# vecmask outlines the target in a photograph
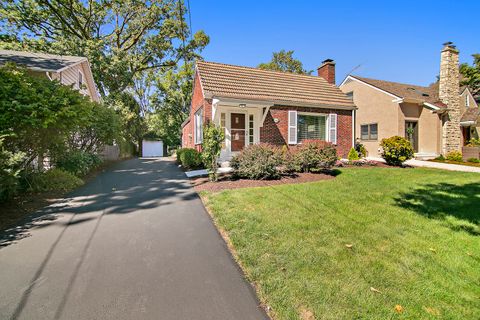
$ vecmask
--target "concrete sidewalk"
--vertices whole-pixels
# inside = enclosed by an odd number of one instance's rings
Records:
[[[480,173],[480,167],[477,167],[461,165],[452,164],[427,161],[411,159],[405,162],[405,164],[411,166],[416,167],[420,167],[440,169],[454,171],[465,172],[469,172]],[[376,161],[385,162],[383,158],[373,157],[367,157],[367,159]]]
[[[179,320],[183,319],[210,320],[268,319],[251,287],[234,261],[200,200],[182,171],[171,161],[160,159],[133,159],[117,164],[60,203],[45,209],[6,234],[0,232],[0,319],[114,319],[119,320],[146,319]]]

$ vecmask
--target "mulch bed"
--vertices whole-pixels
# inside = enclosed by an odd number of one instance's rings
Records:
[[[333,179],[334,175],[322,173],[299,173],[294,176],[286,176],[276,180],[259,180],[237,179],[233,178],[232,175],[222,175],[217,182],[210,182],[207,177],[201,177],[193,178],[190,180],[197,192],[203,191],[216,192],[228,189],[244,188],[251,187],[261,187],[288,184],[302,183]]]

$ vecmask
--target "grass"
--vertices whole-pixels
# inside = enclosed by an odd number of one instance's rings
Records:
[[[361,168],[344,168],[336,179],[304,184],[230,190],[217,193],[202,193],[203,198],[217,225],[227,233],[249,280],[255,283],[261,301],[272,308],[272,314],[275,319],[319,319],[480,319],[480,175],[472,173],[449,172],[431,169]]]

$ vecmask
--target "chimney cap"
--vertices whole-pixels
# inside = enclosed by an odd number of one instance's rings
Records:
[[[328,58],[329,59],[325,59],[323,62],[322,60],[322,65],[327,64],[335,64],[335,61],[332,59]]]
[[[452,43],[454,42],[448,41],[442,44],[446,47],[452,48],[456,48],[456,46]]]

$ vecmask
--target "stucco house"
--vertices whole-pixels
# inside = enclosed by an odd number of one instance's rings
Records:
[[[225,142],[220,157],[220,161],[228,161],[235,153],[240,151],[246,146],[258,143],[267,143],[277,145],[296,145],[307,139],[315,139],[329,141],[336,146],[339,155],[346,156],[354,143],[353,128],[353,113],[356,108],[351,100],[335,85],[335,65],[332,60],[325,60],[318,70],[318,76],[303,75],[202,61],[196,62],[196,68],[190,116],[182,125],[182,146],[201,149],[203,125],[210,120],[225,129]]]
[[[88,96],[91,100],[96,102],[100,101],[100,96],[98,93],[87,57],[67,56],[30,52],[7,50],[0,50],[0,65],[10,62],[14,63],[19,66],[24,67],[33,74],[49,78],[51,80],[56,80],[65,85],[71,86],[80,91],[81,94]]]
[[[379,144],[382,139],[396,135],[403,136],[410,140],[415,150],[416,158],[432,158],[442,154],[444,155],[451,151],[461,151],[462,146],[472,138],[478,138],[480,131],[479,109],[469,88],[460,86],[459,61],[459,52],[452,43],[445,43],[441,53],[440,72],[439,81],[429,86],[421,86],[367,78],[349,74],[340,85],[340,89],[353,99],[354,103],[357,107],[355,126],[355,137],[366,146],[369,156],[378,157],[381,151]]]

